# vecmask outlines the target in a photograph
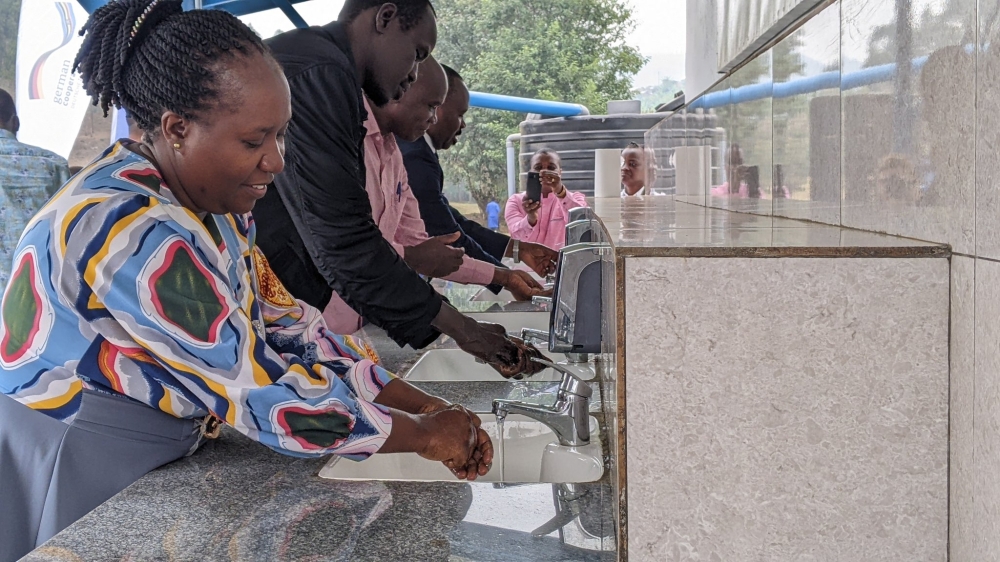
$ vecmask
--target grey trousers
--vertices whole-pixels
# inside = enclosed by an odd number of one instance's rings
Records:
[[[80,410],[73,423],[67,424],[30,409],[6,395],[0,394],[0,562],[17,560],[155,468],[185,456],[196,449],[200,438],[197,421],[180,419],[126,398],[84,391]]]

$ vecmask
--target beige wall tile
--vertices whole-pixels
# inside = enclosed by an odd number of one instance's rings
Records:
[[[975,286],[976,296],[975,333],[974,432],[974,482],[973,499],[974,551],[972,559],[978,562],[988,562],[1000,560],[1000,466],[1000,263],[977,259]]]
[[[949,550],[951,562],[972,562],[976,560],[973,554],[973,496],[975,471],[973,450],[974,434],[973,430],[975,377],[975,273],[976,261],[972,258],[953,256],[951,271],[950,397],[950,533]]]
[[[949,264],[947,259],[721,259],[648,258],[626,260],[627,389],[629,558],[635,561],[715,560],[944,561],[947,557]]]

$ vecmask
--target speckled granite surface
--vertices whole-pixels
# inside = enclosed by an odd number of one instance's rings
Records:
[[[927,257],[946,257],[951,253],[945,245],[813,222],[729,211],[680,202],[671,197],[617,198],[587,199],[603,222],[618,257]]]
[[[226,428],[219,439],[207,443],[197,454],[152,472],[24,558],[29,562],[54,561],[290,561],[600,561],[616,559],[609,476],[594,484],[576,484],[570,500],[555,500],[557,493],[552,484],[522,485],[500,488],[484,483],[402,482],[346,482],[320,479],[317,474],[327,459],[297,459],[276,453]],[[426,390],[481,411],[493,398],[535,392],[553,383],[422,383]],[[416,360],[418,352],[393,346],[380,330],[368,330],[387,367],[397,371]],[[574,514],[565,526],[540,538],[530,534],[561,512]]]

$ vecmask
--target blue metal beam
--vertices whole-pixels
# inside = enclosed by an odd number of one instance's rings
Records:
[[[258,12],[277,8],[281,9],[296,27],[307,27],[306,22],[291,5],[306,0],[204,0],[202,5],[203,9],[222,9],[238,16],[252,14]],[[99,7],[106,4],[108,0],[78,0],[87,12],[91,13]],[[187,10],[194,9],[193,0],[184,0],[184,8]]]
[[[577,116],[590,114],[589,110],[583,105],[502,95],[484,93],[480,92],[470,92],[470,105],[473,107],[502,110],[523,113],[535,113],[548,116],[565,117]]]
[[[304,29],[309,27],[308,23],[302,17],[294,8],[288,0],[271,0],[272,3],[281,10],[296,28]]]

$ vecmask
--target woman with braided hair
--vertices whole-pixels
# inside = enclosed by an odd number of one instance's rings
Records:
[[[255,246],[255,224],[249,212],[284,165],[284,135],[291,116],[289,92],[282,71],[256,35],[232,15],[219,11],[181,11],[181,0],[115,0],[95,11],[84,29],[85,40],[74,65],[96,105],[124,107],[143,131],[142,144],[122,139],[68,182],[29,223],[15,253],[13,272],[0,308],[0,553],[0,562],[20,557],[152,469],[194,452],[203,439],[215,437],[223,424],[282,453],[298,456],[342,455],[361,460],[375,453],[412,452],[443,462],[461,479],[485,474],[492,460],[492,446],[474,414],[420,391],[380,368],[357,341],[328,332],[319,312],[291,297]]]

